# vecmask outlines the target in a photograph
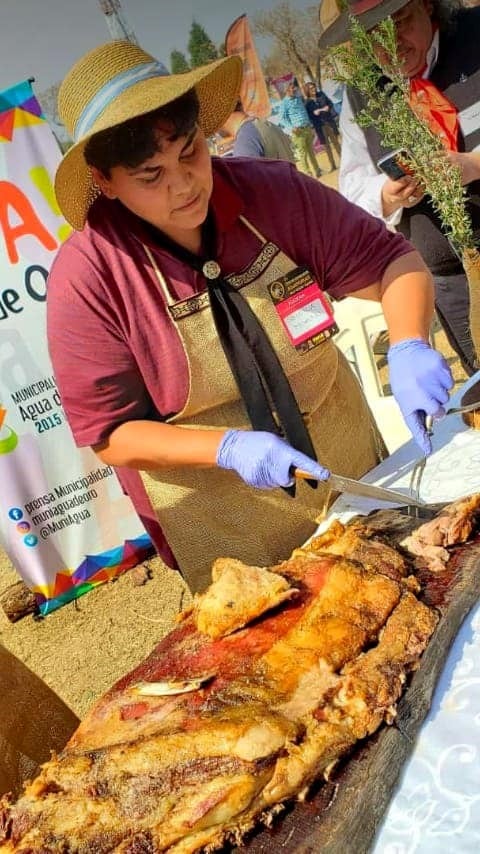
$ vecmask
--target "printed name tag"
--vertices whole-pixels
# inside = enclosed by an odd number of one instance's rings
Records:
[[[466,108],[458,113],[458,119],[463,135],[465,138],[472,134],[480,130],[480,100],[478,102]],[[473,150],[479,150],[480,145],[477,145]]]
[[[301,352],[307,351],[318,345],[335,334],[338,330],[328,298],[323,293],[318,284],[312,277],[308,269],[304,267],[295,269],[268,285],[268,289],[278,315],[292,345]]]

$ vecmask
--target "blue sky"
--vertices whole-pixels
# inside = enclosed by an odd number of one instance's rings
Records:
[[[87,51],[109,39],[110,35],[98,0],[2,0],[0,32],[0,91],[28,77],[35,77],[35,89],[39,94],[48,87],[61,80],[75,60]],[[276,0],[245,0],[239,5],[238,0],[139,0],[122,0],[123,10],[141,45],[148,51],[168,65],[170,52],[174,48],[185,51],[190,27],[193,18],[203,25],[215,44],[222,41],[229,26],[242,12],[252,17],[257,10],[272,9],[276,4]],[[292,7],[301,9],[314,5],[311,0],[291,0]],[[259,52],[264,51],[268,44],[258,43]]]

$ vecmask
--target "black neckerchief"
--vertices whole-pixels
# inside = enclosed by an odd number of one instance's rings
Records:
[[[157,243],[174,257],[205,276],[212,313],[217,333],[238,388],[253,429],[274,433],[284,438],[295,448],[316,461],[317,456],[294,395],[277,355],[265,331],[246,300],[221,274],[220,268],[216,260],[216,229],[213,215],[210,210],[202,227],[202,246],[201,255],[196,255],[172,240],[153,226],[146,223],[149,232]],[[290,495],[295,496],[295,486],[285,488]],[[316,488],[318,482],[308,480],[311,487]],[[277,415],[279,425],[275,419],[274,411]]]

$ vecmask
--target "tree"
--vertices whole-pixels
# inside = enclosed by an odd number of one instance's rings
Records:
[[[318,6],[313,6],[303,10],[293,8],[289,2],[281,2],[271,10],[257,13],[253,19],[253,28],[255,33],[263,37],[273,38],[274,44],[272,57],[266,60],[267,67],[273,66],[278,69],[278,57],[282,51],[284,58],[284,65],[281,74],[292,70],[301,82],[305,77],[316,81],[320,84],[320,73],[319,52],[317,44],[318,38]]]
[[[279,45],[275,45],[271,51],[262,60],[262,68],[264,75],[267,80],[279,77],[289,72],[291,68],[289,61],[285,56],[285,52]]]
[[[188,44],[188,48],[190,56],[190,63],[192,68],[200,66],[218,58],[218,52],[214,44],[207,34],[204,28],[194,20],[192,23]]]
[[[171,73],[174,74],[182,73],[190,70],[190,66],[184,54],[180,51],[175,49],[171,51],[170,58],[170,65]]]

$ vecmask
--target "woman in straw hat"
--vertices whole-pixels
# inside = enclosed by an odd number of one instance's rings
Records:
[[[323,48],[348,40],[349,10],[368,31],[391,14],[396,24],[397,41],[404,74],[413,81],[421,80],[421,95],[424,104],[432,103],[432,130],[448,139],[452,162],[461,169],[469,200],[469,210],[476,233],[480,236],[480,52],[480,9],[462,9],[457,0],[371,0],[367,3],[354,2],[325,29],[319,42]],[[390,178],[375,165],[387,153],[374,127],[363,131],[353,120],[363,105],[358,93],[348,92],[344,98],[341,115],[342,147],[339,188],[347,198],[402,232],[419,250],[434,276],[436,310],[451,345],[457,353],[467,374],[472,374],[476,369],[474,349],[469,328],[469,300],[467,280],[461,263],[444,236],[439,219],[414,177]],[[457,112],[451,133],[445,133],[452,121],[453,107]]]
[[[92,445],[102,461],[116,466],[125,487],[160,548],[151,518],[158,519],[178,564],[193,590],[208,584],[212,559],[224,554],[267,566],[285,557],[314,531],[315,520],[326,499],[329,469],[357,478],[377,463],[384,450],[357,380],[329,336],[332,320],[324,290],[336,298],[351,293],[381,299],[397,355],[392,361],[392,381],[405,415],[425,451],[429,450],[421,416],[437,413],[446,401],[452,377],[441,356],[426,344],[432,312],[432,283],[422,261],[401,235],[389,233],[384,226],[287,162],[242,158],[210,159],[205,138],[221,127],[237,102],[241,77],[241,59],[232,56],[180,75],[167,75],[151,56],[129,42],[109,42],[78,61],[63,82],[59,96],[60,113],[75,142],[59,166],[55,185],[59,206],[76,231],[61,248],[52,269],[48,289],[48,333],[50,350],[66,413],[78,445]],[[402,398],[404,355],[412,338],[421,341],[429,360],[416,375],[416,391]],[[292,485],[293,469],[305,469],[313,480]]]

